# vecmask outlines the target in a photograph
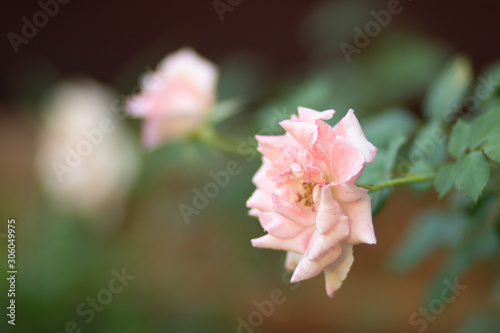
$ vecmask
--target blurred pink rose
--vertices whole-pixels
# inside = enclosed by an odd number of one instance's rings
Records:
[[[205,120],[216,99],[216,87],[218,76],[218,71],[214,64],[199,55],[190,48],[183,48],[176,52],[168,55],[158,65],[156,73],[148,73],[143,76],[141,82],[142,91],[137,95],[131,97],[127,103],[127,110],[132,116],[144,118],[143,129],[143,142],[146,147],[153,148],[165,141],[185,137],[197,129]]]
[[[251,215],[259,218],[261,224],[268,234],[252,241],[253,246],[289,251],[286,262],[286,268],[294,271],[291,281],[296,282],[313,277],[324,271],[326,282],[326,291],[331,298],[334,293],[341,285],[353,262],[353,245],[362,243],[375,244],[376,240],[372,223],[371,202],[366,189],[354,185],[363,170],[366,163],[373,163],[377,150],[365,137],[353,110],[349,110],[346,116],[333,128],[324,121],[332,118],[334,110],[320,112],[305,108],[298,107],[298,117],[293,114],[291,120],[286,120],[279,123],[288,133],[280,136],[256,136],[259,145],[258,149],[263,155],[263,164],[254,176],[253,181],[257,188],[247,202]]]

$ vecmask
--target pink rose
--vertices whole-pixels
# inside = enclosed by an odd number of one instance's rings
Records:
[[[261,224],[268,234],[252,241],[253,246],[288,251],[286,268],[294,271],[291,282],[296,282],[313,277],[324,271],[325,275],[327,292],[330,298],[341,285],[353,262],[353,245],[362,243],[375,244],[376,240],[372,223],[371,202],[367,190],[355,185],[366,163],[372,163],[378,150],[366,139],[353,110],[349,110],[346,116],[333,128],[324,121],[332,118],[335,111],[329,110],[322,112],[300,107],[298,111],[299,116],[292,115],[291,120],[286,120],[279,123],[288,133],[280,136],[255,136],[259,144],[258,149],[263,155],[263,164],[254,176],[253,181],[257,188],[247,202],[247,207],[251,208],[249,214],[259,218]]]
[[[148,73],[143,76],[141,82],[142,89],[141,93],[130,98],[127,103],[127,110],[132,116],[144,118],[143,129],[143,142],[146,147],[153,148],[165,141],[185,137],[197,129],[205,120],[216,99],[216,87],[218,76],[218,71],[214,64],[203,58],[189,48],[183,48],[176,52],[166,56],[158,66],[155,73]]]

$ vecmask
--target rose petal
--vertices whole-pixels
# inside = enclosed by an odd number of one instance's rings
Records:
[[[321,273],[325,268],[333,262],[340,256],[342,251],[340,246],[333,249],[319,260],[315,261],[312,261],[307,258],[307,253],[303,256],[293,274],[291,280],[292,283],[298,282],[307,279],[314,277]]]
[[[248,215],[258,218],[260,213],[261,212],[257,209],[250,209],[248,213]]]
[[[294,271],[302,257],[302,254],[288,251],[287,254],[285,262],[285,269],[289,271]]]
[[[277,238],[283,239],[287,239],[291,238],[296,237],[305,230],[305,228],[293,222],[279,214],[275,212],[261,212],[259,215],[259,219],[263,228],[271,235]]]
[[[343,204],[343,208],[346,214],[349,218],[351,233],[348,242],[350,244],[358,244],[362,243],[371,244],[377,244],[372,221],[371,204],[371,199],[367,193],[363,198],[357,201]]]
[[[262,160],[262,164],[252,179],[252,180],[256,187],[262,190],[273,192],[277,189],[275,184],[272,178],[274,164],[267,158],[263,156]]]
[[[364,157],[364,161],[367,163],[372,163],[374,160],[377,152],[377,148],[367,140],[357,119],[352,109],[350,109],[344,118],[337,124],[335,128],[335,132],[339,135],[343,136],[349,143],[353,145],[361,151]]]
[[[317,138],[317,126],[305,122],[294,120],[285,120],[280,122],[280,125],[296,140],[298,144],[307,149],[313,145]]]
[[[258,146],[257,150],[272,161],[278,160],[282,158],[282,150],[279,148],[284,145],[288,145],[293,144],[293,139],[289,136],[284,135],[280,136],[264,136],[256,135],[255,137],[258,142]]]
[[[326,110],[321,112],[322,111],[318,111],[308,108],[302,107],[298,107],[298,112],[299,118],[301,121],[305,121],[311,124],[315,123],[316,119],[322,119],[327,120],[332,118],[335,112],[333,109]]]
[[[271,194],[272,196],[272,192],[267,191],[258,189],[256,189],[252,195],[247,201],[246,203],[246,207],[250,208],[254,208],[259,210],[262,211],[267,211],[269,212],[273,210],[272,199]]]
[[[348,218],[345,216],[340,216],[336,225],[327,233],[322,235],[318,233],[316,233],[311,237],[308,254],[308,259],[313,261],[320,260],[323,256],[327,254],[334,248],[339,246],[349,235],[349,227]]]
[[[314,225],[315,221],[315,216],[311,209],[306,208],[302,206],[288,201],[276,194],[272,194],[272,203],[276,212],[286,218],[304,227],[308,227]]]
[[[364,188],[355,185],[345,184],[336,184],[333,186],[333,190],[338,201],[345,203],[357,201],[361,199],[365,199],[368,192],[368,190]]]
[[[315,204],[318,208],[316,219],[316,227],[319,233],[323,234],[327,232],[334,227],[339,220],[340,217],[344,215],[341,207],[334,199],[331,191],[332,185],[326,185],[321,187],[321,194],[320,198],[315,198]]]
[[[342,249],[342,253],[339,258],[327,267],[324,272],[325,276],[325,281],[326,291],[329,296],[333,297],[335,292],[340,288],[348,273],[349,272],[354,260],[352,248],[352,245],[343,245]]]
[[[336,181],[341,183],[345,182],[356,181],[364,167],[364,159],[359,149],[350,144],[341,136],[337,136],[335,139],[331,155],[331,164]]]
[[[310,238],[313,232],[313,228],[308,228],[302,233],[298,236],[293,238],[287,239],[280,239],[268,234],[256,239],[252,239],[252,246],[259,248],[268,248],[272,249],[290,251],[300,253],[304,253],[307,247]]]

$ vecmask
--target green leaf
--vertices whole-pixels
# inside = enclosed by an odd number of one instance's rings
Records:
[[[456,177],[455,184],[458,190],[463,191],[471,198],[476,201],[489,180],[491,169],[489,163],[481,151],[475,151],[474,152],[461,156],[456,164],[454,173]]]
[[[488,67],[483,71],[479,77],[477,85],[475,91],[479,91],[480,95],[476,93],[479,98],[486,100],[495,95],[499,96],[500,90],[500,62],[496,62]]]
[[[438,165],[442,164],[447,159],[446,140],[446,134],[441,123],[437,121],[431,121],[420,129],[412,143],[411,148],[407,157],[407,161],[403,161],[409,171],[416,167],[420,162],[430,162],[431,164]]]
[[[424,103],[424,112],[427,118],[436,119],[444,121],[454,114],[458,109],[461,102],[465,96],[470,85],[473,76],[472,71],[472,67],[468,59],[462,56],[459,56],[449,63],[441,72],[431,86],[426,96]]]
[[[469,146],[469,142],[468,142],[470,134],[470,125],[464,122],[463,120],[459,119],[453,128],[448,145],[448,152],[455,158],[459,158],[466,150]]]
[[[486,155],[495,162],[500,163],[500,139],[496,139],[498,140],[493,140],[489,141],[483,146],[483,150]]]
[[[451,163],[444,166],[440,168],[436,176],[434,183],[436,190],[439,194],[439,198],[443,197],[447,193],[451,190],[454,184],[455,177],[454,172],[455,167],[455,163]]]
[[[500,125],[500,104],[494,104],[485,111],[485,112],[478,117],[471,123],[470,138],[470,147],[473,149],[479,146],[489,140],[495,140],[500,139],[500,133],[499,129]]]

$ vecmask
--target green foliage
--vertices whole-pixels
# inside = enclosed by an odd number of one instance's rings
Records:
[[[384,180],[389,180],[391,171],[396,161],[399,150],[406,141],[406,138],[401,134],[400,134],[394,138],[392,142],[388,143],[383,149],[379,149],[377,156],[373,164],[366,166],[364,171],[358,181],[360,184],[375,184]],[[372,200],[372,210],[373,214],[377,214],[383,207],[392,189],[391,188],[387,188],[380,191],[370,193]]]
[[[454,187],[455,174],[454,176],[455,163],[451,163],[441,167],[437,173],[436,178],[434,182],[434,185],[438,193],[440,198],[450,191]]]
[[[474,149],[478,147],[491,140],[495,140],[495,141],[500,139],[500,104],[493,104],[488,108],[478,117],[473,121],[471,125],[470,136],[470,147]]]
[[[467,121],[460,119],[456,122],[451,131],[448,143],[448,152],[456,161],[439,167],[434,184],[435,188],[441,197],[454,188],[460,191],[464,191],[466,195],[476,201],[489,182],[491,171],[491,167],[488,158],[495,162],[500,162],[500,106],[496,101],[491,101],[488,105],[477,112],[480,115],[471,121]]]
[[[426,96],[424,103],[424,112],[427,118],[444,121],[455,114],[458,109],[460,103],[466,95],[472,80],[472,67],[468,59],[462,56],[458,56],[452,61],[441,71],[436,79],[431,86]]]
[[[460,215],[466,222],[463,226],[461,235],[457,241],[449,247],[449,252],[448,257],[435,278],[428,293],[427,300],[437,299],[442,291],[442,282],[445,280],[452,281],[458,278],[467,270],[480,260],[496,260],[500,249],[500,243],[494,233],[493,220],[499,215],[500,203],[496,195],[486,195],[480,198],[476,204],[467,203],[458,194],[454,203],[450,208],[450,212]]]
[[[420,128],[412,143],[408,157],[411,164],[418,164],[419,162],[426,161],[435,165],[438,165],[444,162],[447,156],[446,149],[446,135],[442,124],[438,121],[431,121]]]
[[[416,127],[417,121],[407,110],[399,108],[392,108],[374,117],[368,122],[364,128],[365,135],[370,141],[378,147],[378,151],[377,156],[373,164],[366,166],[364,171],[357,182],[363,184],[376,184],[390,179],[392,171],[395,165],[400,150]],[[373,214],[377,214],[383,207],[393,188],[385,188],[385,189],[371,193],[372,210]],[[392,128],[395,130],[390,132],[386,128]]]
[[[392,141],[396,137],[402,135],[406,137],[410,136],[415,130],[418,124],[418,120],[406,109],[398,107],[393,107],[367,120],[365,126],[362,127],[365,135],[371,143],[372,142],[376,147],[381,147],[386,145]],[[389,127],[390,131],[387,130]]]
[[[454,170],[454,174],[456,178],[455,185],[459,191],[463,191],[471,198],[472,198],[475,202],[487,184],[490,177],[491,168],[485,156],[479,151],[474,152],[461,156],[455,166]]]
[[[482,93],[486,92],[483,99],[489,99],[495,96],[499,96],[500,88],[500,61],[492,64],[482,71],[477,87],[481,87],[481,91]]]
[[[462,120],[460,118],[455,125],[451,133],[448,145],[448,153],[455,158],[459,158],[466,150],[469,146],[470,126]]]
[[[486,155],[495,162],[500,163],[500,138],[498,139],[492,140],[488,142],[483,146],[483,150]]]

